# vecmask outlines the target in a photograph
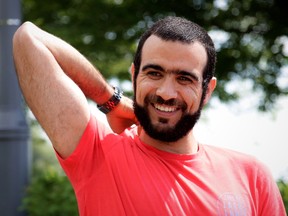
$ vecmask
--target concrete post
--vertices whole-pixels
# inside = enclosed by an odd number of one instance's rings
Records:
[[[29,163],[30,159],[29,154],[29,134],[24,112],[23,100],[22,99],[15,72],[12,54],[12,38],[14,33],[21,23],[20,0],[0,0],[0,216],[21,216],[26,215],[25,212],[20,212],[19,207],[25,191],[29,176]]]

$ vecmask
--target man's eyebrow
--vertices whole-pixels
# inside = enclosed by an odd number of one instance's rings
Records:
[[[150,69],[152,69],[160,71],[165,71],[164,68],[163,69],[160,65],[154,64],[148,64],[144,66],[143,66],[142,70],[144,71]]]

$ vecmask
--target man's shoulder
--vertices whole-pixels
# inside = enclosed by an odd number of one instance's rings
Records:
[[[223,147],[216,146],[204,144],[202,144],[205,154],[217,159],[227,161],[234,162],[238,162],[251,164],[251,163],[255,164],[262,163],[254,156],[249,154]]]
[[[215,165],[223,170],[228,170],[238,175],[240,173],[243,177],[246,173],[249,178],[252,176],[256,177],[259,176],[272,179],[270,171],[266,164],[265,164],[257,158],[255,156],[244,153],[226,148],[208,145],[203,145],[203,151],[205,155],[206,160],[209,160],[211,164]]]

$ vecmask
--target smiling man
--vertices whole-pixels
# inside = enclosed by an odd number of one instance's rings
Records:
[[[202,88],[203,77],[202,76],[207,63],[207,56],[205,48],[198,42],[192,40],[188,42],[178,41],[165,41],[155,35],[151,35],[146,41],[142,51],[142,59],[140,69],[137,75],[135,95],[135,113],[137,117],[144,129],[143,133],[140,134],[141,140],[157,147],[161,141],[165,144],[160,146],[170,148],[173,142],[175,148],[174,152],[184,154],[191,153],[195,153],[197,142],[191,143],[192,129],[199,117],[203,104],[206,103],[215,87],[217,81],[214,77],[210,80],[208,85]],[[132,76],[135,72],[135,67],[132,67]],[[168,141],[171,145],[165,145]]]
[[[23,24],[16,33],[13,41],[15,62],[20,86],[27,103],[51,140],[59,161],[70,180],[76,194],[80,215],[216,215],[220,216],[249,215],[286,215],[279,191],[270,173],[264,165],[253,157],[233,151],[199,143],[193,134],[193,128],[200,116],[202,108],[208,101],[216,85],[214,74],[216,59],[216,54],[213,43],[206,31],[196,24],[183,18],[175,17],[168,17],[157,22],[143,34],[140,40],[131,69],[134,92],[134,102],[122,95],[118,88],[109,86],[98,71],[75,49],[63,41],[29,23]],[[86,97],[92,98],[98,105],[99,109],[107,115],[111,128],[105,125],[90,113]],[[140,124],[131,126],[134,123]]]

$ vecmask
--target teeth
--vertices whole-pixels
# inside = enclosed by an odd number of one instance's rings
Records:
[[[176,111],[176,107],[170,107],[157,104],[155,104],[155,108],[161,111],[166,112],[172,112]]]

